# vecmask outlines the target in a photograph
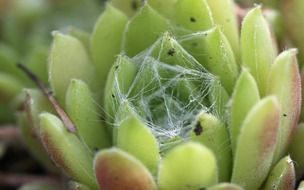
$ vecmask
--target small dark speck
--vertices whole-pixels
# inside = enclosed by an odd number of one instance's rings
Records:
[[[210,57],[208,58],[211,60],[214,58]]]
[[[132,0],[131,5],[131,6],[133,10],[137,10],[138,6],[137,2],[135,1],[137,0]]]
[[[197,190],[205,190],[207,188],[200,188]]]
[[[175,53],[175,49],[173,48],[171,48],[169,49],[167,54],[171,56],[173,56]]]
[[[208,33],[205,33],[204,36],[208,36]]]
[[[194,17],[190,17],[190,21],[192,22],[196,22],[196,19]]]
[[[119,67],[119,65],[116,65],[115,67],[116,71]]]
[[[284,113],[283,116],[286,117],[287,117],[287,114]]]
[[[48,95],[53,95],[53,91],[48,91]]]
[[[198,44],[195,42],[193,42],[192,45],[194,47],[196,47]]]
[[[112,98],[115,98],[115,96],[116,95],[112,94]]]
[[[200,126],[200,122],[198,122],[195,127],[193,131],[194,131],[194,132],[198,137],[203,131],[203,129],[201,125]]]

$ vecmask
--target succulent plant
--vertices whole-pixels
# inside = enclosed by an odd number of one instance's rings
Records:
[[[32,146],[36,146],[37,156],[45,156],[40,141],[53,161],[73,181],[69,184],[71,189],[111,190],[122,189],[142,190],[205,189],[213,190],[222,189],[294,189],[297,177],[300,181],[303,170],[301,126],[297,127],[301,108],[301,79],[296,56],[297,49],[288,49],[279,54],[269,26],[262,14],[261,7],[255,7],[247,14],[242,23],[240,36],[233,2],[229,0],[150,0],[146,1],[126,0],[112,0],[98,19],[91,35],[73,35],[69,33],[53,32],[53,43],[49,54],[48,69],[49,91],[38,81],[43,92],[33,89],[25,89],[26,99],[25,104],[26,112],[20,114],[19,119],[24,119],[23,127],[33,132],[38,138],[32,139]],[[300,162],[299,167],[292,162],[294,158]]]

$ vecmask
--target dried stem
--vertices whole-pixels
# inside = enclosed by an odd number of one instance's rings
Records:
[[[19,63],[20,64],[17,64],[18,67],[27,74],[27,75],[39,88],[48,99],[51,104],[54,108],[57,113],[63,122],[69,132],[75,133],[76,132],[76,128],[75,126],[67,114],[60,105],[53,95],[52,91],[48,89],[48,87],[33,73],[24,65]]]

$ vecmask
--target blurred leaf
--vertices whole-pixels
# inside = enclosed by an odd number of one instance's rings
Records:
[[[45,167],[48,171],[56,173],[57,169],[50,159],[49,156],[41,143],[41,142],[37,133],[32,123],[29,122],[29,119],[25,112],[21,113],[18,113],[17,118],[17,123],[20,128],[23,142],[25,143],[26,147],[34,158]]]
[[[94,86],[95,78],[93,65],[91,64],[90,59],[84,47],[81,42],[77,39],[71,36],[62,34],[58,32],[54,32],[54,39],[50,53],[49,58],[49,63],[48,67],[49,75],[49,81],[53,91],[56,97],[62,105],[64,105],[66,92],[71,79],[73,78],[77,79],[81,79],[87,83],[90,87]]]
[[[76,135],[68,132],[63,125],[63,123],[55,116],[49,113],[41,113],[40,116],[40,137],[43,144],[50,156],[57,166],[61,169],[68,175],[74,179],[92,188],[93,189],[97,189],[96,181],[93,170],[93,156],[87,146],[80,141]]]
[[[128,18],[121,12],[108,4],[105,10],[98,19],[95,25],[94,30],[90,39],[90,45],[92,58],[96,68],[96,72],[98,76],[98,83],[101,95],[103,95],[104,90],[108,74],[116,59],[119,53],[120,53],[123,35]]]

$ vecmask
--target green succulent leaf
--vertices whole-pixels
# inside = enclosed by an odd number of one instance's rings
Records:
[[[91,37],[90,33],[79,28],[73,27],[69,27],[68,32],[68,34],[78,39],[82,44],[87,51],[89,54],[90,52],[90,44],[91,46],[90,41]]]
[[[123,118],[120,118],[118,123],[116,145],[119,148],[133,155],[138,159],[150,170],[152,174],[156,174],[158,164],[160,160],[159,150],[159,146],[157,140],[154,136],[149,128],[140,120],[139,116],[134,113],[131,108],[126,104],[121,105],[120,112],[122,113],[117,113],[117,117],[119,114]]]
[[[105,148],[111,146],[111,140],[109,137],[107,129],[104,125],[100,119],[98,108],[93,96],[88,86],[85,82],[76,79],[72,79],[69,86],[67,90],[66,98],[65,103],[66,101],[66,110],[68,114],[71,118],[77,128],[77,133],[92,150]]]
[[[147,3],[161,14],[168,18],[172,19],[174,15],[174,7],[177,0],[165,0],[167,1],[161,0],[148,0]]]
[[[101,90],[101,94],[103,94],[104,86],[106,82],[107,77],[110,70],[115,61],[116,57],[119,53],[121,49],[121,45],[124,31],[128,20],[127,16],[109,4],[107,4],[105,10],[98,19],[96,23],[90,40],[91,54],[92,58],[96,68],[96,72],[98,76],[97,81],[98,79],[99,88],[103,90]],[[125,0],[119,2],[129,2]]]
[[[35,89],[24,89],[25,99],[25,105],[26,113],[32,129],[35,133],[39,134],[39,128],[40,130],[39,123],[39,114],[43,112],[47,112],[54,113],[54,111],[49,102],[47,98],[39,90]]]
[[[124,33],[123,46],[123,50],[128,56],[132,57],[144,50],[153,44],[159,37],[163,33],[169,30],[170,28],[169,22],[162,16],[147,4],[128,22],[126,29]]]
[[[212,151],[217,161],[219,181],[222,182],[226,182],[230,180],[232,161],[231,149],[229,141],[229,137],[228,132],[223,123],[217,118],[211,114],[203,112],[198,115],[197,123],[193,129],[191,135],[193,140],[201,143]]]
[[[297,125],[301,109],[301,79],[297,62],[296,53],[297,55],[297,50],[291,49],[283,52],[277,57],[271,69],[269,78],[268,87],[268,94],[272,94],[277,96],[279,101],[281,105],[281,109],[282,113],[280,117],[280,123],[278,141],[274,158],[274,162],[276,162],[285,154],[288,144],[290,141],[292,133]]]
[[[243,188],[235,184],[229,183],[219,183],[219,184],[206,189],[207,190],[244,190]]]
[[[270,71],[271,64],[272,64],[277,54],[277,51],[275,46],[267,23],[263,16],[261,11],[261,7],[256,7],[248,13],[244,19],[242,26],[241,35],[241,50],[242,64],[247,67],[256,80],[258,85],[261,96],[265,96],[267,87],[268,76]]]
[[[82,143],[76,135],[68,132],[61,121],[56,116],[49,113],[41,113],[40,116],[40,137],[43,144],[52,159],[58,167],[62,169],[65,173],[74,179],[84,184],[93,189],[97,189],[96,178],[95,180],[93,169],[93,158],[92,154],[86,145]]]
[[[207,54],[205,58],[206,61],[207,59],[207,66],[206,68],[212,73],[220,78],[221,83],[230,95],[231,93],[238,75],[238,67],[232,50],[229,43],[224,35],[219,28],[216,28],[210,32],[206,37],[206,46]]]
[[[39,138],[39,135],[35,129],[33,123],[29,122],[29,117],[26,112],[22,112],[17,114],[17,123],[20,128],[22,139],[26,146],[26,147],[30,152],[32,156],[48,170],[52,172],[57,172],[57,169],[51,161],[41,142]]]
[[[64,105],[66,91],[70,82],[72,78],[80,79],[84,81],[91,86],[94,86],[93,82],[95,78],[93,67],[90,62],[90,60],[86,50],[80,41],[74,37],[57,32],[53,32],[54,39],[50,53],[49,58],[49,63],[48,67],[49,75],[49,81],[52,88],[56,97],[61,104]]]
[[[248,70],[244,69],[243,70],[238,79],[235,86],[234,91],[232,95],[231,102],[231,113],[229,126],[231,143],[233,154],[235,154],[236,147],[241,128],[243,122],[248,113],[251,109],[260,99],[258,88],[257,84],[256,84],[255,80]],[[243,98],[246,97],[246,100]]]
[[[168,152],[163,159],[159,167],[159,173],[158,177],[159,187],[160,190],[170,190],[174,189],[185,190],[194,190],[202,188],[208,187],[217,183],[218,179],[218,171],[217,166],[216,159],[213,153],[207,148],[203,145],[198,143],[192,142],[188,142],[177,146]]]
[[[264,187],[265,190],[271,189],[280,190],[291,190],[295,189],[296,176],[295,175],[295,170],[293,162],[289,156],[285,156],[287,157],[282,158],[275,166],[269,174],[269,176]]]
[[[174,11],[174,16],[172,19],[174,23],[178,26],[180,26],[190,31],[203,31],[209,29],[213,26],[214,26],[214,21],[212,17],[212,14],[206,0],[177,0],[175,4]]]
[[[130,17],[132,17],[142,6],[144,1],[140,0],[110,0],[110,3],[115,7],[120,10],[125,14]]]
[[[97,179],[100,189],[105,190],[120,190],[124,189],[141,190],[156,190],[156,185],[151,174],[141,162],[131,155],[121,150],[116,148],[99,151],[95,157],[94,166]]]
[[[219,77],[222,84],[225,88],[229,94],[231,94],[233,87],[238,75],[238,68],[235,57],[230,45],[225,36],[221,31],[220,28],[217,27],[210,30],[204,32],[200,32],[193,34],[188,35],[182,38],[180,41],[183,47],[200,63],[213,74]]]
[[[178,65],[186,68],[193,69],[199,69],[199,63],[191,56],[187,50],[182,47],[179,43],[169,32],[165,32],[152,46],[151,49],[148,49],[147,52],[148,55],[155,58],[156,60],[160,61],[169,65]]]
[[[278,132],[280,109],[279,104],[276,97],[270,96],[259,101],[250,111],[247,115],[241,127],[240,133],[238,139],[234,157],[232,177],[231,182],[241,185],[244,189],[249,190],[255,190],[259,188],[262,184],[266,177],[270,169],[277,141],[277,136]]]
[[[304,173],[304,152],[302,151],[303,147],[304,139],[304,124],[302,123],[301,122],[294,130],[293,135],[291,139],[290,145],[288,149],[288,153],[289,152],[292,159],[296,164],[295,165],[296,174],[297,178],[300,178]]]
[[[118,57],[115,63],[112,67],[108,75],[105,91],[104,100],[104,106],[106,114],[107,120],[113,123],[115,118],[115,114],[119,106],[119,100],[118,102],[119,94],[127,94],[131,85],[136,75],[138,67],[126,56],[118,56]]]
[[[209,6],[212,13],[212,16],[216,25],[218,25],[222,30],[224,34],[227,38],[230,44],[235,56],[238,57],[239,53],[239,34],[238,23],[237,18],[235,12],[235,6],[233,0],[207,0],[207,2]]]

